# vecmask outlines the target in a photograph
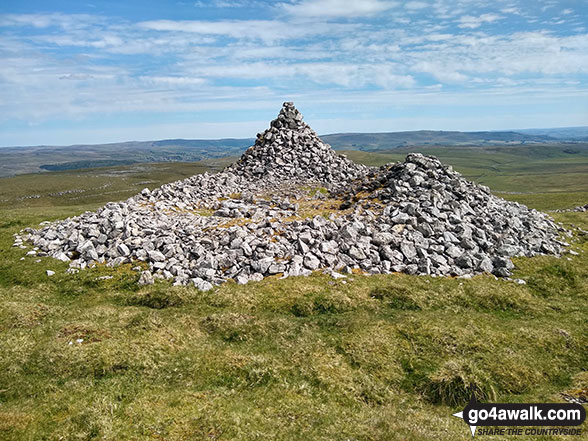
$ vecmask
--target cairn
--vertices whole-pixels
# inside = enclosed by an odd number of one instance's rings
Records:
[[[124,202],[109,203],[98,210],[32,229],[16,237],[15,246],[23,246],[27,240],[38,249],[36,256],[50,256],[69,263],[71,273],[98,264],[114,265],[143,263],[138,283],[148,284],[159,278],[172,280],[175,285],[192,285],[205,291],[232,278],[242,284],[276,274],[283,277],[307,275],[321,268],[338,278],[357,269],[369,274],[400,272],[412,274],[468,276],[484,272],[507,278],[514,267],[511,256],[560,255],[568,244],[560,238],[564,231],[545,214],[492,195],[488,188],[470,182],[435,158],[414,153],[407,156],[404,162],[373,168],[356,164],[333,150],[308,126],[292,103],[286,102],[277,117],[238,161],[216,174],[205,173],[140,193]],[[327,201],[340,201],[322,215],[306,216],[301,206],[320,198],[321,193],[312,193],[308,188],[321,188],[328,191]]]

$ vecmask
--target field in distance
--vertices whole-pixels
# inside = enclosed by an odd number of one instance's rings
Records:
[[[57,171],[131,164],[150,162],[185,162],[240,155],[256,140],[252,138],[210,140],[176,139],[153,141],[137,141],[106,144],[59,146],[9,147],[0,148],[0,177],[36,172]],[[514,145],[522,146],[544,144],[560,146],[568,142],[573,144],[586,143],[584,128],[573,129],[560,129],[551,136],[552,132],[548,130],[540,134],[497,131],[493,132],[418,131],[380,133],[342,133],[321,136],[323,140],[337,150],[379,151],[404,147],[457,146],[474,146],[478,147]]]
[[[210,440],[428,440],[451,441],[470,437],[469,427],[450,414],[464,409],[473,386],[483,402],[562,402],[565,396],[577,398],[588,395],[588,236],[575,227],[588,230],[588,213],[553,213],[554,218],[575,232],[570,241],[577,255],[515,259],[514,278],[526,281],[524,285],[482,274],[469,280],[397,274],[369,276],[354,274],[338,281],[316,271],[312,276],[280,279],[277,275],[242,287],[231,281],[204,294],[190,287],[172,287],[167,281],[140,288],[131,264],[115,268],[101,266],[72,275],[64,274],[68,264],[50,258],[24,257],[26,250],[11,247],[13,234],[26,227],[36,227],[42,221],[66,218],[133,195],[145,187],[151,188],[201,172],[218,170],[228,161],[147,164],[35,174],[0,179],[0,440],[46,439],[125,440],[162,439],[175,441]],[[527,150],[425,149],[500,195],[547,211],[588,203],[588,162],[585,151],[570,153],[541,149]],[[384,153],[348,152],[349,157],[373,165],[404,158],[405,150]],[[520,435],[520,441],[538,438]]]
[[[417,151],[436,156],[445,163],[451,165],[468,179],[490,187],[494,193],[507,199],[517,200],[535,208],[544,210],[566,208],[585,204],[588,200],[588,144],[559,145],[543,145],[507,147],[503,146],[473,147],[420,147],[402,148],[379,152],[343,151],[352,160],[370,165],[382,165],[389,162],[403,160],[408,152]],[[96,207],[108,201],[126,199],[146,187],[152,189],[166,182],[170,182],[206,171],[217,171],[237,158],[233,157],[191,162],[174,162],[139,164],[23,175],[7,178],[0,178],[0,207],[65,206],[91,204]]]

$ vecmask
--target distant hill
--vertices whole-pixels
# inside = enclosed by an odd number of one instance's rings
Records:
[[[55,171],[151,162],[190,162],[239,155],[255,142],[254,138],[237,139],[200,140],[174,139],[139,142],[134,141],[108,144],[59,146],[14,147],[0,148],[0,177],[45,171]],[[528,129],[523,133],[516,131],[494,131],[472,132],[446,131],[413,131],[382,133],[343,133],[324,135],[320,137],[337,150],[384,151],[402,147],[461,146],[479,147],[488,146],[510,146],[560,143],[565,141],[567,134],[581,137],[585,134],[588,143],[588,127],[582,128],[555,129]],[[582,138],[572,138],[572,141],[579,142]]]
[[[532,135],[540,135],[549,136],[556,139],[560,140],[571,141],[588,141],[588,126],[584,126],[580,127],[551,128],[543,129],[524,129],[516,130],[516,132]]]
[[[440,146],[472,146],[547,143],[558,142],[555,138],[544,135],[523,134],[511,131],[505,132],[495,132],[491,131],[477,132],[442,131],[423,131],[416,131],[381,133],[344,133],[321,136],[323,140],[337,149],[351,149],[373,151],[398,147],[439,145]]]
[[[106,144],[86,145],[18,147],[0,148],[0,177],[43,171],[55,171],[140,163],[179,162],[191,162],[214,158],[240,155],[255,139],[187,140],[181,139],[138,142],[126,142]]]

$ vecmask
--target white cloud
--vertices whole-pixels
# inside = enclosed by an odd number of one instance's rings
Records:
[[[72,80],[81,81],[93,79],[95,78],[94,76],[86,73],[77,73],[73,74],[69,73],[71,74],[66,74],[59,77],[60,80]]]
[[[54,13],[52,14],[0,14],[0,27],[13,27],[28,26],[41,29],[41,28],[58,27],[68,30],[86,28],[90,25],[102,21],[99,17],[86,14],[70,14]]]
[[[411,67],[415,71],[428,74],[437,80],[445,84],[462,83],[468,83],[469,77],[458,71],[458,66],[457,66],[450,62],[432,61],[419,61]]]
[[[508,7],[500,9],[500,12],[504,14],[508,14],[521,15],[521,11],[519,8],[515,7]]]
[[[394,1],[380,0],[359,0],[355,1],[343,0],[304,0],[292,3],[281,3],[277,5],[288,14],[300,17],[322,17],[327,18],[346,17],[351,18],[358,17],[371,16],[391,9],[398,6],[398,2]]]
[[[421,1],[410,1],[404,4],[404,8],[410,10],[418,10],[426,8],[430,5],[429,4],[425,2]]]
[[[223,78],[244,79],[266,79],[275,84],[285,84],[294,81],[298,84],[302,82],[311,82],[318,85],[335,85],[355,89],[367,86],[377,86],[385,88],[404,88],[413,86],[415,82],[413,76],[396,73],[396,66],[383,64],[353,64],[321,62],[281,63],[253,62],[255,63],[240,63],[228,65],[218,64],[213,65],[187,63],[183,67],[197,75],[211,80]]]
[[[211,0],[205,1],[199,0],[194,3],[194,6],[201,8],[248,8],[266,6],[266,4],[261,1],[251,0]]]
[[[472,15],[462,16],[459,20],[458,27],[463,28],[470,29],[474,29],[479,27],[485,23],[492,23],[503,18],[502,16],[495,14],[491,13],[487,13],[479,16],[470,16]]]
[[[577,101],[584,93],[588,68],[588,35],[571,21],[566,32],[511,32],[493,27],[482,32],[478,29],[482,24],[511,19],[505,11],[519,5],[511,1],[499,3],[492,9],[479,0],[432,0],[430,10],[413,13],[384,1],[349,2],[333,16],[337,0],[321,0],[313,3],[305,0],[286,4],[292,9],[285,15],[284,3],[256,20],[156,20],[137,23],[120,22],[104,18],[54,15],[0,16],[0,25],[15,27],[0,35],[0,120],[17,119],[28,122],[51,120],[57,108],[64,118],[83,119],[95,114],[200,112],[207,117],[211,110],[222,112],[259,108],[275,110],[281,101],[292,99],[320,107],[333,103],[332,113],[361,108],[375,115],[393,105],[408,107],[453,106],[476,103],[475,96],[484,96],[487,103],[516,102],[522,106],[535,94],[543,94],[545,99]],[[322,15],[312,11],[317,4],[331,6]],[[378,20],[365,19],[353,21],[353,17],[370,17],[378,7]],[[327,21],[338,17],[350,19],[340,23]],[[404,6],[415,7],[416,2],[406,2]],[[452,30],[452,24],[460,25],[461,30]],[[395,19],[405,21],[401,27]],[[497,11],[477,15],[481,11]]]
[[[155,84],[159,84],[171,86],[200,86],[206,83],[206,80],[201,78],[195,77],[164,76],[142,76],[138,78],[147,83]]]
[[[215,21],[191,21],[156,20],[137,23],[139,28],[156,31],[178,32],[185,33],[228,37],[243,40],[252,40],[275,41],[299,38],[325,34],[331,34],[351,31],[356,25],[336,24],[323,25],[319,24],[314,26],[302,25],[297,25],[277,20],[237,20]]]

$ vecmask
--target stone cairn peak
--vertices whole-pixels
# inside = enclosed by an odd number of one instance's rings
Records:
[[[227,170],[252,179],[266,178],[272,180],[294,178],[322,183],[328,187],[346,182],[361,176],[367,171],[367,167],[353,163],[343,155],[339,155],[327,144],[322,141],[318,136],[303,120],[302,114],[297,110],[292,102],[285,102],[277,118],[270,123],[270,127],[262,133],[258,134],[255,144],[247,150],[235,164],[229,166]]]
[[[204,291],[233,278],[241,284],[275,275],[283,277],[305,275],[320,269],[339,279],[355,270],[370,274],[398,272],[437,276],[449,275],[469,277],[482,272],[508,278],[514,266],[509,257],[543,254],[560,255],[568,244],[561,238],[568,233],[553,222],[547,215],[492,195],[488,188],[470,182],[435,158],[416,153],[409,154],[404,162],[372,168],[356,164],[335,152],[306,124],[292,103],[285,103],[279,115],[237,162],[217,174],[204,173],[151,190],[146,189],[126,201],[107,204],[99,210],[45,225],[39,229],[28,228],[16,236],[14,245],[26,248],[28,241],[34,245],[28,256],[50,256],[69,263],[69,273],[100,264],[112,266],[130,264],[140,273],[139,284],[150,284],[157,278],[173,280],[174,285],[192,285]]]

